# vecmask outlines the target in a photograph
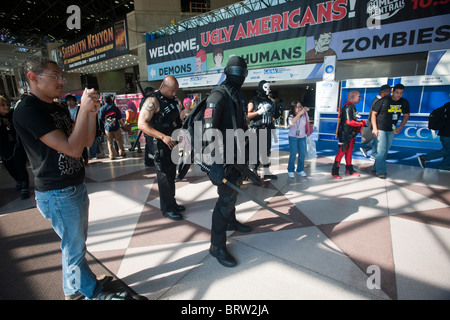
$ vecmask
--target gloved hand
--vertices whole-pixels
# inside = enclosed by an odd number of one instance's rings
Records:
[[[257,112],[260,116],[261,115],[268,112],[272,109],[272,106],[268,103],[264,103],[259,109]]]
[[[357,128],[357,133],[362,133],[363,128],[366,124],[366,121],[364,120],[360,120],[362,121],[359,121],[360,126],[361,127]]]
[[[258,115],[261,115],[265,113],[266,111],[262,108],[257,111]]]
[[[222,165],[216,164],[214,163],[211,167],[208,175],[212,183],[217,186],[221,184],[224,177],[224,171],[225,173],[224,166]]]

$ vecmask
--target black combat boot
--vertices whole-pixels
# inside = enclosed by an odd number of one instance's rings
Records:
[[[334,162],[331,173],[332,176],[337,179],[342,179],[342,178],[339,173],[339,168],[340,162],[336,161],[334,161]]]

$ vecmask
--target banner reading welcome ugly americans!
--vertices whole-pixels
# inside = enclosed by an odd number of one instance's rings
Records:
[[[238,55],[247,60],[249,70],[323,63],[324,56],[336,55],[339,60],[436,50],[450,47],[450,0],[350,0],[310,1],[293,1],[258,11],[241,15],[228,19],[147,42],[148,81],[160,80],[169,74],[178,77],[192,77],[192,82],[203,76],[216,75],[213,79],[218,79],[230,56]]]

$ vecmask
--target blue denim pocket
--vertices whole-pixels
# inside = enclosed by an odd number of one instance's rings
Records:
[[[42,199],[38,199],[37,195],[36,198],[36,205],[38,209],[44,217],[45,219],[50,220],[49,201],[49,200]]]

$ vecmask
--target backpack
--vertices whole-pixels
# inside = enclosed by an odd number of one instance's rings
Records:
[[[206,101],[208,97],[206,97],[197,104],[185,119],[182,126],[182,132],[186,133],[183,143],[184,143],[184,148],[188,150],[185,154],[190,155],[190,159],[184,159],[183,163],[179,167],[179,173],[178,177],[181,181],[189,169],[191,164],[198,164],[203,171],[205,171],[203,165],[198,161],[201,160],[201,155],[194,153],[197,151],[203,151],[206,146],[203,140],[203,136],[205,129],[205,115],[208,111]],[[233,104],[231,94],[226,87],[220,85],[213,88],[211,92],[218,91],[223,92],[221,93],[229,97],[230,104]],[[195,130],[195,124],[201,122],[201,130]],[[200,140],[203,144],[201,147],[194,144]]]
[[[447,108],[450,107],[450,103],[448,103],[436,109],[431,112],[429,116],[428,124],[428,128],[434,130],[440,130],[444,128],[448,120],[447,117]]]

